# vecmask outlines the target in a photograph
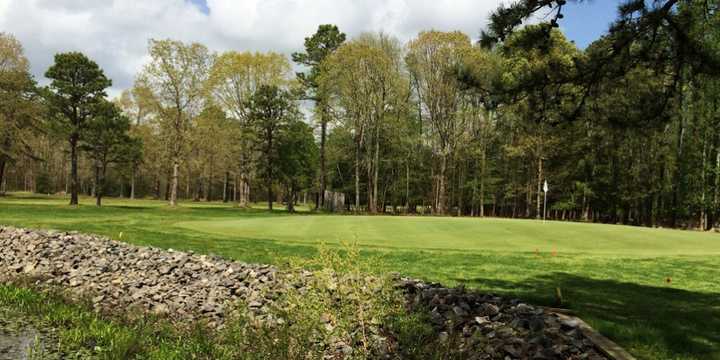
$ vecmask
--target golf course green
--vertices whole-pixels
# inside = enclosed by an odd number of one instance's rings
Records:
[[[231,204],[183,202],[178,208],[169,208],[164,201],[147,200],[107,199],[102,208],[94,207],[92,198],[82,198],[80,207],[67,206],[67,198],[16,193],[0,198],[0,224],[97,233],[134,244],[214,254],[246,262],[269,263],[283,266],[289,262],[315,257],[321,245],[341,250],[347,246],[358,246],[363,257],[373,264],[371,271],[382,273],[391,271],[452,286],[460,284],[483,291],[521,298],[532,303],[570,308],[591,325],[641,359],[720,359],[720,234],[614,225],[486,218],[325,215],[305,211],[291,215],[280,209],[270,213],[262,208],[240,209]],[[557,303],[556,290],[562,291],[562,304]]]
[[[574,223],[568,222],[483,218],[417,217],[397,216],[319,216],[304,216],[268,217],[225,220],[207,220],[178,222],[176,226],[190,230],[225,236],[235,236],[260,240],[267,239],[289,243],[316,244],[323,243],[335,245],[355,241],[362,247],[374,248],[473,251],[529,252],[550,252],[631,255],[639,256],[720,254],[720,234],[614,225]]]

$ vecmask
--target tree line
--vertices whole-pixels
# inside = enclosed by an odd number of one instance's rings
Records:
[[[149,40],[149,62],[136,77],[134,86],[110,101],[105,91],[111,84],[96,63],[79,53],[58,54],[45,76],[52,81],[47,87],[36,86],[20,44],[9,34],[1,34],[2,93],[0,179],[2,190],[25,190],[45,193],[68,192],[74,204],[78,193],[95,194],[99,206],[103,195],[164,199],[174,206],[179,198],[201,201],[221,200],[243,206],[260,201],[284,203],[291,212],[299,201],[322,209],[327,191],[346,194],[346,211],[374,213],[410,213],[537,218],[547,209],[547,218],[709,229],[720,223],[720,46],[718,1],[632,1],[620,6],[618,19],[606,34],[581,51],[557,27],[565,1],[524,1],[497,9],[478,43],[462,32],[423,31],[405,44],[387,33],[364,33],[349,39],[335,25],[322,25],[304,41],[304,49],[288,58],[282,54],[234,51],[214,53],[201,44],[166,40]],[[521,27],[520,23],[545,7],[554,12],[549,22]],[[544,205],[543,183],[547,181],[550,188]],[[301,71],[293,74],[291,59]]]

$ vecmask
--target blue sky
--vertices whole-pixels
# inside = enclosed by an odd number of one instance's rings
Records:
[[[579,3],[570,1],[565,7],[563,11],[565,18],[561,20],[560,24],[567,37],[572,40],[581,48],[587,47],[590,43],[598,38],[606,32],[611,22],[616,18],[617,12],[617,6],[623,1],[619,0],[585,0]],[[193,4],[203,13],[208,14],[210,10],[206,0],[186,0]]]
[[[208,14],[209,12],[209,8],[206,0],[186,0],[198,7],[203,13]]]
[[[566,6],[563,11],[565,18],[560,21],[561,28],[569,39],[573,40],[580,48],[584,48],[607,31],[611,22],[617,17],[617,6],[623,1],[613,0],[586,0],[579,4],[570,2]]]
[[[500,4],[512,0],[151,0],[117,0],[109,1],[87,0],[0,0],[0,29],[13,34],[23,45],[33,73],[41,84],[47,81],[43,75],[52,62],[54,53],[79,50],[98,63],[114,81],[110,93],[114,95],[131,86],[137,74],[148,61],[147,48],[148,40],[169,38],[187,42],[201,42],[213,51],[275,51],[286,55],[302,49],[304,37],[313,33],[320,24],[336,24],[351,37],[370,31],[382,31],[395,36],[401,41],[408,41],[423,30],[462,31],[476,40],[487,23],[488,17]],[[562,31],[582,49],[604,33],[616,15],[616,8],[620,0],[582,0],[581,5],[570,1],[564,10],[566,17],[560,23]]]

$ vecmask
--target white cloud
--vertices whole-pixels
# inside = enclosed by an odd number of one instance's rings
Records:
[[[289,54],[302,48],[303,39],[314,32],[319,24],[333,23],[350,36],[363,32],[382,30],[407,41],[423,29],[460,30],[475,38],[486,23],[488,14],[500,4],[501,0],[206,0],[211,13],[205,14],[196,6],[184,0],[0,0],[0,29],[13,34],[23,43],[35,77],[43,83],[43,72],[52,64],[54,53],[68,51],[82,51],[97,62],[114,81],[112,95],[129,86],[147,58],[146,51],[148,38],[170,38],[186,41],[200,41],[215,51],[230,50],[276,51]]]

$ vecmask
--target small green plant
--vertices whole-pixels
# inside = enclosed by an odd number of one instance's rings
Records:
[[[28,348],[27,353],[26,359],[31,360],[45,360],[50,358],[50,354],[46,352],[42,345],[42,343],[39,336],[37,334],[34,338],[32,345]]]

